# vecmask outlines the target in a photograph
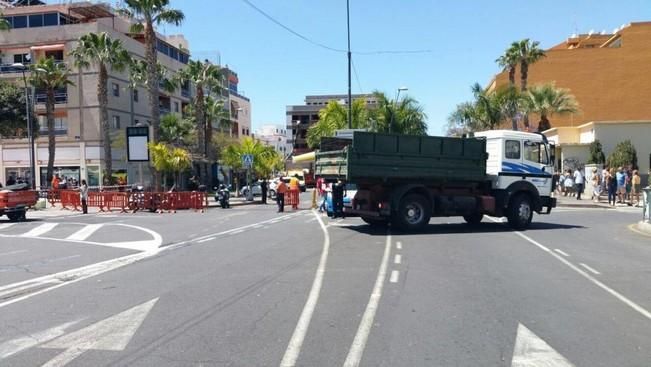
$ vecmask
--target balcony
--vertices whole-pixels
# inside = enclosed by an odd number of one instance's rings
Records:
[[[188,89],[181,89],[181,96],[185,98],[191,98],[191,91]]]
[[[22,69],[12,66],[14,64],[0,64],[0,74],[17,74],[22,73]],[[56,64],[66,64],[66,62],[62,60],[58,60],[57,59]],[[32,64],[29,63],[25,63],[24,65],[28,67]],[[27,69],[26,72],[29,72],[29,69]]]
[[[59,90],[55,91],[54,96],[55,104],[67,104],[68,100],[67,90]],[[36,104],[45,104],[47,101],[47,94],[42,91],[37,91],[35,96],[35,100]]]

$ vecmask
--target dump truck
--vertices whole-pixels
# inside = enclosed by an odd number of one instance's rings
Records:
[[[541,134],[503,130],[476,133],[471,137],[458,137],[414,136],[355,131],[350,139],[333,138],[322,141],[321,150],[316,154],[315,174],[329,182],[341,181],[356,184],[357,192],[348,213],[360,216],[367,223],[374,226],[392,225],[406,231],[420,230],[428,224],[431,217],[443,217],[462,216],[471,226],[482,221],[484,215],[507,218],[510,226],[518,230],[526,229],[530,224],[534,213],[549,214],[556,205],[556,199],[551,197],[554,154],[555,147]]]

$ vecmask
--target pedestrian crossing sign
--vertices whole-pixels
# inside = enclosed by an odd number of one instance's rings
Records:
[[[249,154],[245,154],[243,155],[242,156],[242,162],[243,166],[247,168],[251,168],[253,163],[253,155]]]

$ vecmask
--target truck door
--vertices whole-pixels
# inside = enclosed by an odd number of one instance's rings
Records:
[[[523,141],[523,165],[527,173],[527,180],[529,181],[537,187],[540,196],[549,196],[551,192],[551,183],[553,171],[553,164],[550,159],[546,144],[538,141]]]

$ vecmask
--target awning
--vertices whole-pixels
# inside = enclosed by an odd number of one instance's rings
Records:
[[[66,47],[65,46],[64,44],[54,44],[50,45],[34,46],[33,46],[29,48],[33,51],[45,51],[58,50],[62,50]]]
[[[292,157],[292,162],[294,163],[311,162],[315,161],[316,156],[315,153],[317,152],[311,152],[303,154]]]

